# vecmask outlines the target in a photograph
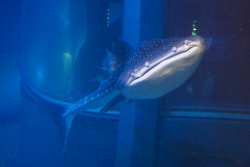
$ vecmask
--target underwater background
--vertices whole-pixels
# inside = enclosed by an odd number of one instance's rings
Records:
[[[250,15],[249,11],[250,1],[246,0],[1,0],[0,5],[0,135],[0,167],[134,167],[250,167],[250,162],[250,55]],[[119,55],[121,63],[126,60],[126,55],[141,45],[144,41],[173,37],[184,37],[199,35],[205,38],[209,37],[213,39],[211,46],[204,56],[200,65],[191,78],[180,87],[161,98],[150,100],[134,100],[128,103],[122,103],[120,108],[115,107],[112,112],[108,112],[100,117],[95,112],[84,112],[75,119],[70,132],[66,149],[62,153],[63,143],[57,117],[62,113],[63,108],[52,101],[46,101],[33,91],[37,90],[57,101],[74,102],[97,88],[100,79],[107,74],[100,68],[113,61],[112,54]]]

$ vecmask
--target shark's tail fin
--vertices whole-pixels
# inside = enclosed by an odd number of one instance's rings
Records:
[[[54,112],[51,112],[49,113],[52,117],[55,122],[58,129],[60,138],[63,144],[62,149],[62,153],[64,153],[67,145],[69,134],[72,125],[73,119],[74,121],[75,114],[68,114],[69,105],[70,106],[74,105],[72,104],[74,103],[67,102],[48,95],[31,86],[31,85],[22,80],[22,87],[25,94],[26,94],[32,99],[36,102],[42,105],[47,105],[52,108],[53,108]]]
[[[62,114],[56,117],[56,122],[60,137],[61,140],[63,145],[62,148],[62,153],[64,154],[65,151],[67,147],[68,141],[69,136],[73,121],[75,117],[75,114],[70,114],[64,115],[66,114]]]

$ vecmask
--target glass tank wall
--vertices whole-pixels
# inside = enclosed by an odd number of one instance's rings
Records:
[[[189,103],[194,103],[199,104],[204,103],[230,105],[248,105],[249,101],[249,80],[248,73],[249,69],[247,64],[249,63],[247,41],[247,37],[249,33],[248,28],[249,24],[247,10],[249,5],[247,1],[199,1],[177,1],[172,2],[171,15],[169,18],[168,34],[171,36],[187,36],[190,32],[204,36],[209,36],[213,38],[213,43],[207,54],[204,58],[202,64],[197,72],[194,76],[193,82],[187,83],[186,93],[187,97],[182,94],[178,97],[184,98]]]
[[[0,98],[0,166],[7,167],[48,167],[52,166],[71,167],[97,167],[101,166],[114,167],[167,167],[250,167],[250,133],[249,129],[250,97],[249,56],[250,16],[248,12],[250,5],[249,0],[88,0],[11,0],[7,2],[0,2],[0,34],[1,38],[0,53],[1,77]],[[116,71],[116,67],[126,63],[137,49],[149,41],[160,39],[172,39],[198,35],[212,41],[211,45],[206,51],[200,64],[191,77],[179,87],[164,96],[154,99],[129,99],[112,106],[116,99],[104,107],[108,112],[85,111],[88,107],[79,112],[72,123],[70,131],[66,130],[62,120],[65,111],[79,100],[93,99],[85,96],[98,89],[99,85],[106,83],[104,80],[111,76],[115,76],[111,83],[118,78],[120,73]],[[143,90],[145,94],[153,90],[149,87]],[[172,42],[172,52],[175,46]],[[65,140],[67,132],[69,137]]]
[[[68,0],[60,1],[33,1],[25,0],[22,5],[23,25],[23,55],[21,65],[24,80],[31,85],[49,95],[68,100],[72,100],[70,94],[72,87],[72,78],[73,80],[72,71],[73,65],[80,49],[86,39],[86,1],[72,1]]]

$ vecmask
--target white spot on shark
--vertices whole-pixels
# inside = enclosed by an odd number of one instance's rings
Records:
[[[174,46],[172,49],[172,52],[176,52],[177,50],[176,46],[175,48]]]
[[[189,40],[185,40],[184,43],[185,44],[187,45],[191,42]]]
[[[150,64],[147,60],[147,62],[145,62],[145,66],[148,67],[150,66]]]

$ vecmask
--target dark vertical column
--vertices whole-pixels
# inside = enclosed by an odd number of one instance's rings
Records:
[[[123,106],[120,117],[118,137],[117,146],[117,152],[116,167],[136,167],[140,166],[147,167],[153,167],[154,165],[155,148],[156,136],[157,120],[158,116],[158,106],[159,99],[155,100],[141,100],[135,101],[131,104]],[[142,40],[149,40],[163,37],[164,27],[164,0],[158,0],[156,3],[155,0],[126,0],[124,6],[123,39],[125,40],[133,46],[137,47]]]
[[[140,28],[141,26],[140,37],[141,41],[146,40],[150,40],[158,38],[163,38],[165,16],[164,15],[164,10],[166,2],[163,0],[156,0],[158,1],[152,0],[143,0],[141,3],[141,15],[140,24],[141,22]]]
[[[81,97],[85,94],[89,93],[95,89],[98,85],[98,83],[92,81],[101,73],[99,68],[102,64],[103,59],[106,53],[105,48],[107,38],[106,37],[106,30],[107,26],[106,22],[107,18],[107,14],[108,0],[86,0],[86,40],[82,45],[80,49],[75,62],[74,71],[74,79],[75,93],[78,93],[78,96]]]
[[[163,37],[165,25],[164,24],[165,4],[170,4],[168,3],[167,3],[163,0],[157,0],[157,3],[153,0],[126,0],[124,3],[124,11],[123,32],[123,39],[132,45],[132,46],[137,47],[140,43],[141,41],[145,40],[149,40]]]
[[[136,47],[139,45],[140,39],[140,35],[141,25],[140,27],[141,21],[141,0],[125,0],[124,3],[124,11],[123,30],[123,39],[130,44],[132,44],[130,45]]]
[[[119,125],[119,129],[117,143],[117,152],[116,167],[136,167],[140,166],[147,167],[154,167],[155,146],[156,138],[156,133],[158,113],[158,106],[159,100],[139,100],[134,102],[130,105],[124,105],[121,112]]]

